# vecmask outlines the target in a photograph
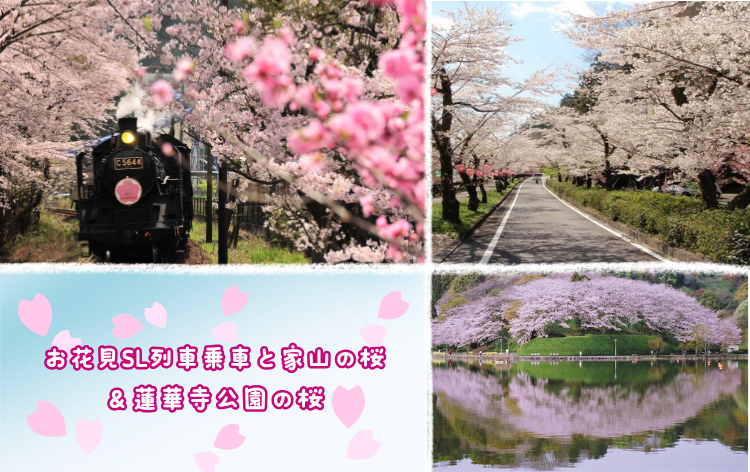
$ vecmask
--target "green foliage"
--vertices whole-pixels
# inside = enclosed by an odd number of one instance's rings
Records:
[[[552,353],[569,356],[578,356],[581,350],[584,356],[614,356],[614,339],[617,339],[617,350],[618,356],[635,354],[640,355],[649,355],[651,351],[648,340],[658,338],[654,335],[586,335],[551,338],[536,338],[519,347],[518,355],[529,355],[536,352],[543,356]],[[666,354],[674,352],[680,352],[678,348],[670,344],[665,343],[661,353]]]
[[[571,277],[571,282],[578,282],[586,280],[591,280],[588,276],[584,275],[580,275],[576,270]]]
[[[544,276],[540,274],[536,274],[538,275],[527,275],[523,276],[520,280],[515,283],[514,285],[519,286],[538,279],[544,278]]]
[[[484,274],[476,272],[470,273],[458,276],[451,282],[451,288],[455,294],[459,294],[464,292],[466,290],[481,283],[485,280],[486,276]]]
[[[205,198],[208,192],[208,187],[206,179],[199,178],[195,186],[195,195],[201,197]],[[212,187],[212,194],[213,200],[218,200],[218,183],[214,179]]]
[[[713,261],[742,265],[750,264],[750,209],[737,210],[731,211],[726,209],[704,210],[702,202],[698,199],[644,191],[610,191],[594,188],[588,189],[552,179],[546,185],[558,194],[595,211],[614,221],[620,222],[643,232],[654,235],[671,246],[680,248],[700,254]]]
[[[662,338],[660,337],[655,337],[657,338],[652,338],[648,339],[648,344],[651,349],[658,355],[660,350],[664,348],[666,344]]]
[[[746,280],[735,293],[733,299],[737,301],[747,301],[748,297],[748,283]]]
[[[463,305],[467,302],[463,297],[457,296],[441,306],[441,310],[440,315],[447,315],[449,310],[456,307]]]
[[[457,277],[456,274],[434,274],[432,278],[432,290],[431,305],[433,308],[432,316],[436,318],[437,314],[435,308],[436,303],[450,287],[452,281]]]
[[[704,293],[700,295],[699,302],[705,307],[715,311],[718,311],[721,307],[718,297],[713,291],[709,290],[704,292]]]

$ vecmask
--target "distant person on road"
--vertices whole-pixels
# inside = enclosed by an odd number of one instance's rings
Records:
[[[453,355],[452,354],[452,350],[449,350],[449,356]]]
[[[579,350],[579,357],[582,357],[582,351]]]

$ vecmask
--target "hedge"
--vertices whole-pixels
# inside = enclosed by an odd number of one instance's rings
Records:
[[[731,211],[726,209],[704,210],[700,199],[646,191],[608,191],[597,188],[589,189],[550,179],[546,185],[561,196],[598,213],[613,221],[620,222],[640,231],[656,236],[670,246],[680,248],[702,255],[711,261],[742,265],[750,265],[750,209],[736,210]]]

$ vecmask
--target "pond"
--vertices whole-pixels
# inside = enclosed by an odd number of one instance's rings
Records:
[[[433,365],[433,466],[456,472],[490,467],[514,470],[553,470],[573,467],[580,470],[739,471],[748,471],[748,361],[729,361],[547,362],[520,362],[502,365],[477,362],[448,362],[434,360]]]

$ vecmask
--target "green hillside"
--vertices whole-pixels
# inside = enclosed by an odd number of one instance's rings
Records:
[[[536,338],[518,348],[517,354],[523,356],[527,356],[536,353],[540,355],[548,355],[553,352],[562,355],[573,355],[578,356],[580,351],[586,356],[614,356],[615,339],[617,339],[617,354],[621,356],[634,354],[641,355],[648,355],[652,352],[647,340],[657,338],[657,336],[641,335],[585,335],[581,336],[558,337],[552,338]],[[679,348],[667,344],[659,354],[680,353]]]

